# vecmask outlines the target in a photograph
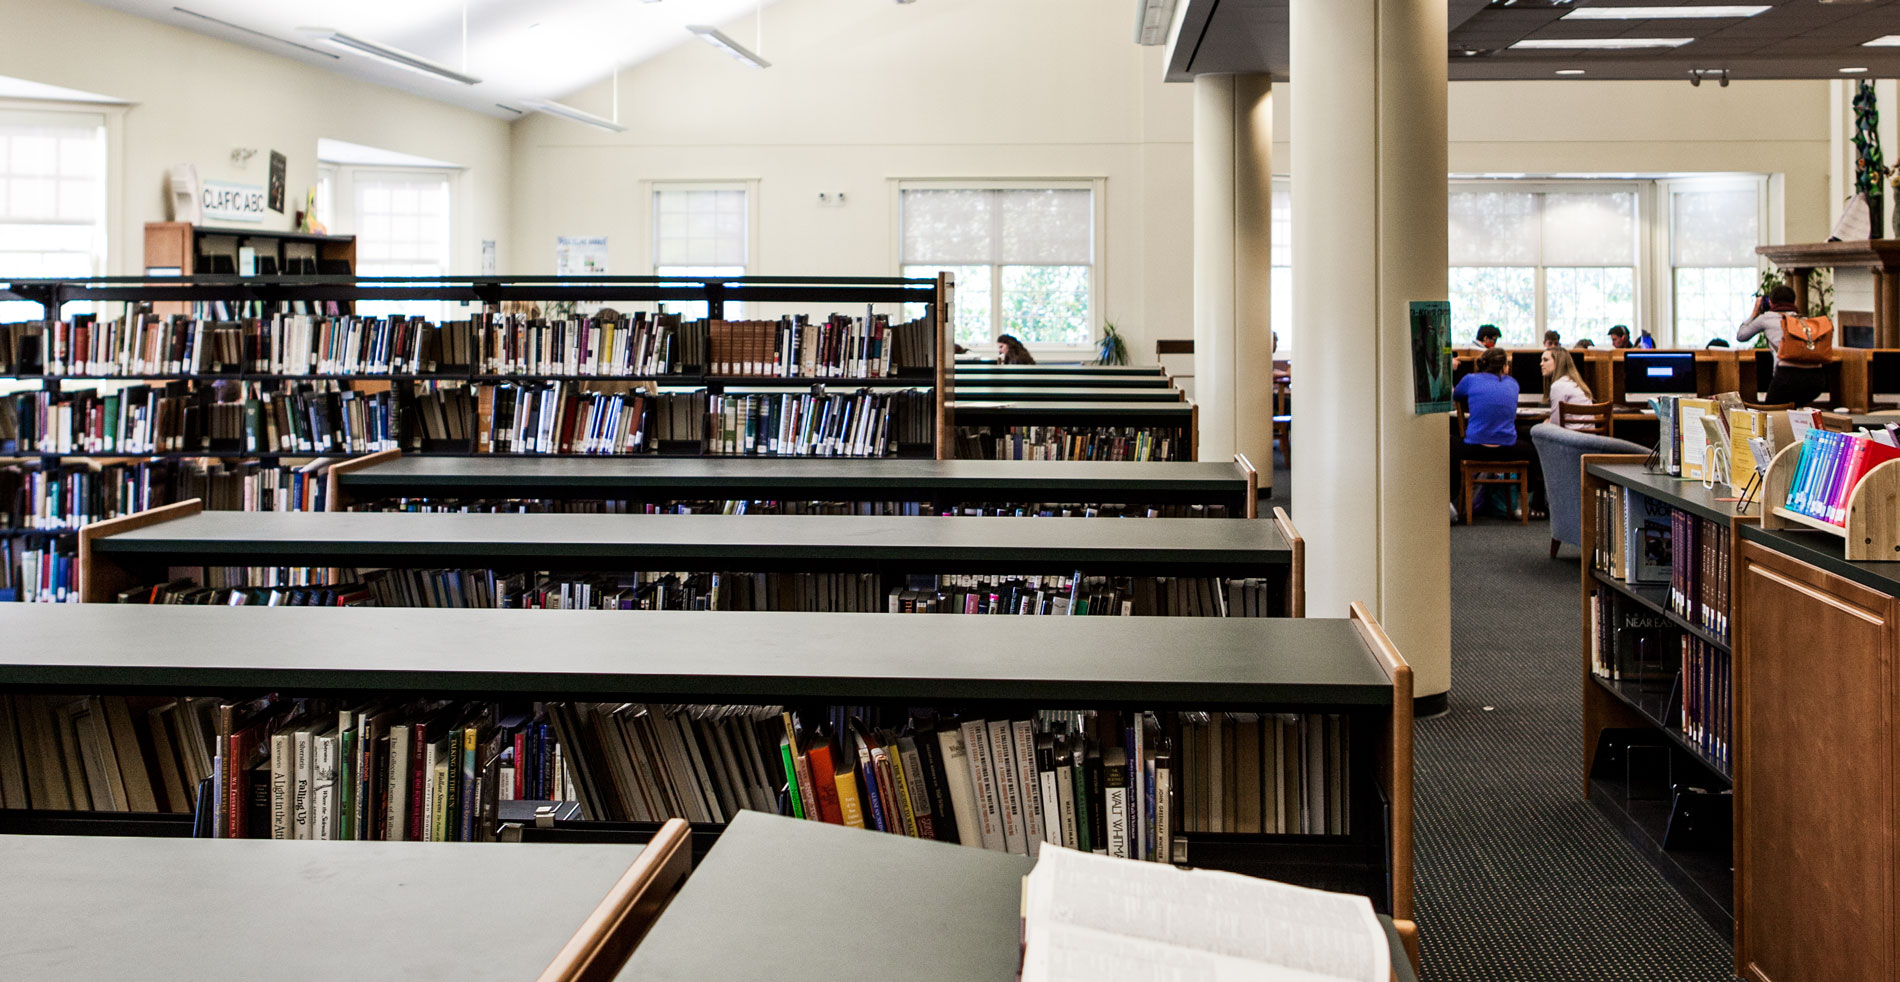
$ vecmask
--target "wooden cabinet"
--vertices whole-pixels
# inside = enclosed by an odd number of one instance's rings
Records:
[[[1799,533],[1780,543],[1753,529],[1743,537],[1734,581],[1737,744],[1735,787],[1737,913],[1735,954],[1737,974],[1755,982],[1878,982],[1900,978],[1900,953],[1896,953],[1896,779],[1900,734],[1896,729],[1896,599],[1870,575],[1853,578],[1793,556],[1786,542],[1800,543]],[[1836,560],[1826,566],[1890,566],[1895,564],[1845,564]]]

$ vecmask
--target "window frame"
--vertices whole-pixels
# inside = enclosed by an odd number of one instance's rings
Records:
[[[0,99],[0,115],[66,117],[69,123],[75,116],[96,122],[101,132],[101,156],[95,205],[98,210],[95,220],[87,224],[94,229],[95,240],[91,252],[91,276],[109,275],[129,265],[139,272],[143,271],[143,257],[129,260],[124,251],[126,238],[115,227],[124,216],[123,145],[123,123],[126,106],[118,103],[27,99]],[[82,302],[51,314],[56,317],[70,311],[92,310],[92,303]],[[80,223],[52,222],[61,225],[76,225]],[[142,233],[132,241],[143,241]]]
[[[641,241],[641,267],[648,275],[663,276],[657,258],[659,242],[657,195],[659,191],[741,191],[745,196],[745,261],[738,276],[754,276],[759,267],[760,245],[759,230],[760,208],[759,179],[716,180],[644,179],[639,182],[640,208],[644,216],[646,232]],[[665,303],[667,310],[693,317],[704,315],[706,305],[698,300],[687,303]],[[744,319],[749,313],[743,301],[727,301],[723,315],[730,320]]]
[[[1595,266],[1547,265],[1541,252],[1533,266],[1458,266],[1447,262],[1447,288],[1452,268],[1530,268],[1533,272],[1532,335],[1529,345],[1540,346],[1543,333],[1550,329],[1547,269],[1631,269],[1633,274],[1632,321],[1628,326],[1637,335],[1648,328],[1662,345],[1664,334],[1655,325],[1671,323],[1666,320],[1657,321],[1651,314],[1649,298],[1654,291],[1651,280],[1652,236],[1646,233],[1654,226],[1656,181],[1641,179],[1615,179],[1453,178],[1448,181],[1448,192],[1491,191],[1542,195],[1568,193],[1634,193],[1632,260],[1629,266]],[[1540,197],[1536,216],[1541,228],[1544,205]],[[1453,337],[1454,344],[1470,344],[1470,338]],[[1566,347],[1574,346],[1575,337],[1563,338]]]
[[[1102,336],[1102,325],[1109,319],[1106,312],[1108,293],[1102,272],[1107,265],[1106,230],[1106,179],[1101,177],[1071,178],[962,179],[958,178],[895,178],[889,182],[891,226],[891,267],[895,276],[905,276],[904,236],[903,193],[909,191],[1088,190],[1091,194],[1091,261],[1087,264],[1089,272],[1088,341],[1079,343],[1025,342],[1025,346],[1039,359],[1068,359],[1093,356]],[[967,264],[986,265],[991,269],[990,313],[991,345],[1004,330],[1002,271],[1007,263]],[[972,352],[987,356],[993,352]]]
[[[465,196],[462,192],[463,168],[413,167],[397,165],[357,165],[319,160],[319,170],[327,168],[332,179],[332,210],[337,226],[328,229],[328,234],[354,236],[356,249],[352,265],[357,275],[362,275],[363,256],[360,217],[357,213],[357,182],[359,178],[387,174],[441,178],[446,182],[448,197],[447,251],[442,275],[455,276],[457,270],[470,266],[461,232],[468,225],[464,220]],[[394,301],[417,305],[404,309],[403,314],[424,316],[432,320],[449,320],[457,310],[467,310],[469,301]]]
[[[1771,175],[1748,173],[1712,173],[1700,175],[1665,178],[1652,182],[1657,196],[1657,212],[1654,224],[1657,276],[1662,278],[1656,304],[1659,324],[1665,325],[1672,345],[1681,344],[1676,332],[1677,322],[1676,297],[1677,277],[1674,247],[1676,194],[1685,192],[1753,189],[1756,194],[1757,216],[1757,246],[1768,244],[1773,216],[1771,205]],[[1724,267],[1687,266],[1692,269],[1742,269],[1742,266]],[[1764,266],[1764,261],[1757,257],[1754,266],[1757,279]],[[1746,310],[1738,309],[1734,318],[1737,326],[1743,321]]]

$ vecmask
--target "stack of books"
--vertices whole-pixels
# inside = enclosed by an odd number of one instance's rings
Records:
[[[1835,525],[1845,525],[1849,501],[1855,488],[1868,472],[1883,463],[1900,458],[1900,447],[1895,446],[1891,432],[1882,430],[1881,438],[1813,429],[1809,429],[1803,441],[1799,463],[1783,506],[1788,510]]]

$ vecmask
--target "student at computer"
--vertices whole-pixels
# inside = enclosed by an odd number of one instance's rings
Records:
[[[1559,332],[1553,329],[1545,332],[1543,338],[1543,347],[1546,349],[1561,349],[1562,345]]]
[[[1504,349],[1488,348],[1475,358],[1475,370],[1458,381],[1453,393],[1454,399],[1465,405],[1467,415],[1464,437],[1456,449],[1460,461],[1525,461],[1533,470],[1531,486],[1539,489],[1541,485],[1534,472],[1536,454],[1528,444],[1519,446],[1516,419],[1520,389],[1517,381],[1507,373],[1510,357]]]
[[[1591,404],[1595,401],[1569,353],[1561,348],[1554,348],[1543,351],[1540,364],[1547,399],[1552,408],[1549,422],[1560,422],[1559,414],[1561,406],[1566,403]],[[1590,425],[1587,421],[1573,419],[1564,423],[1568,428],[1583,429]]]
[[[1487,323],[1479,326],[1475,336],[1475,341],[1482,349],[1494,349],[1501,338],[1501,331],[1496,325]]]
[[[1767,404],[1790,403],[1797,406],[1807,406],[1827,388],[1825,366],[1782,363],[1777,358],[1765,398]],[[1739,326],[1736,341],[1750,341],[1760,335],[1766,335],[1770,351],[1778,350],[1782,337],[1784,315],[1801,315],[1795,303],[1795,291],[1783,284],[1757,300],[1751,318]]]
[[[1612,348],[1631,348],[1631,343],[1627,326],[1618,324],[1613,326],[1608,332]]]

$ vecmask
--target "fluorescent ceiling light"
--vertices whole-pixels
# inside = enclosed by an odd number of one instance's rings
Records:
[[[1869,69],[1865,67],[1845,67],[1838,70],[1842,74],[1853,74],[1866,73]]]
[[[1862,46],[1875,47],[1900,47],[1900,35],[1886,35],[1864,43]]]
[[[1153,46],[1167,43],[1167,35],[1172,23],[1176,0],[1136,0],[1137,15],[1135,29],[1135,41],[1138,45]]]
[[[327,28],[299,28],[300,32],[314,35],[318,40],[363,54],[400,68],[472,86],[482,80],[410,52]]]
[[[554,100],[522,100],[522,104],[542,113],[559,117],[612,132],[625,132],[627,128],[613,121],[555,101]]]
[[[1562,69],[1555,72],[1556,75],[1563,76],[1580,76],[1586,73],[1584,69]]]
[[[335,60],[341,60],[338,55],[256,30],[179,6],[173,6],[172,10],[178,13],[212,23],[255,37],[289,46]]]
[[[1772,8],[1767,5],[1739,5],[1723,6],[1712,5],[1708,6],[1648,6],[1586,7],[1575,9],[1564,15],[1563,20],[1630,20],[1653,19],[1721,19],[1754,17]]]
[[[1595,49],[1618,50],[1680,47],[1693,42],[1695,38],[1645,38],[1618,37],[1612,38],[1572,39],[1538,38],[1521,40],[1511,45],[1511,49],[1528,50],[1536,49],[1553,50],[1568,50]]]
[[[715,28],[708,25],[688,25],[686,29],[711,45],[723,51],[736,60],[755,68],[768,68],[771,63]]]

